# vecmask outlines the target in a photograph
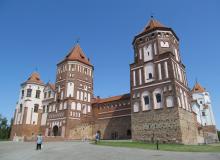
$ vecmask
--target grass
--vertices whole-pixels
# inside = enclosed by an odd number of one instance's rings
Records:
[[[220,143],[213,145],[190,145],[172,144],[159,144],[159,150],[168,151],[185,152],[220,152]],[[100,140],[97,145],[110,146],[117,147],[121,147],[136,148],[145,149],[156,150],[156,144],[153,144],[141,142],[123,141],[110,141]]]

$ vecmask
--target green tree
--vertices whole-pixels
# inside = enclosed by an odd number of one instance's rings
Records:
[[[8,139],[10,134],[10,126],[8,124],[7,118],[2,116],[0,113],[0,139]]]
[[[219,140],[220,140],[220,131],[219,130],[217,131]]]

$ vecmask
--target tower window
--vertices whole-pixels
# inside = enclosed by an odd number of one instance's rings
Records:
[[[44,92],[44,98],[48,97],[47,96],[47,92]]]
[[[19,112],[22,112],[23,105],[21,103],[20,105]]]
[[[159,94],[156,94],[156,97],[157,103],[161,103],[161,94],[157,93]]]
[[[38,110],[39,106],[40,105],[36,104],[34,106],[34,112],[37,113],[38,113]]]
[[[48,98],[52,97],[51,96],[51,91],[49,91],[48,94]]]
[[[46,111],[46,106],[43,106],[43,113],[47,112]]]
[[[206,116],[205,112],[202,112],[202,116]]]
[[[27,89],[27,97],[31,97],[32,91],[32,89]]]
[[[149,96],[144,96],[144,101],[145,105],[149,105],[150,99],[149,101]]]
[[[36,91],[36,96],[35,97],[39,99],[40,97],[40,95],[41,91],[39,90]]]
[[[23,99],[24,95],[24,90],[22,90],[22,94],[21,99]]]
[[[152,73],[149,73],[149,79],[152,79],[153,77]]]

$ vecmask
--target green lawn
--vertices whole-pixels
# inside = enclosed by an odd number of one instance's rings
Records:
[[[189,145],[171,144],[159,144],[159,150],[168,151],[188,152],[220,152],[220,143],[213,145]],[[123,147],[136,148],[147,149],[156,150],[156,144],[152,144],[141,142],[123,141],[109,141],[101,140],[97,145],[111,146],[118,147]]]

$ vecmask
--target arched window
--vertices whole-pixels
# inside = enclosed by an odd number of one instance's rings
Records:
[[[144,96],[144,99],[145,105],[149,105],[150,99],[149,101],[149,96]]]
[[[37,113],[38,111],[39,106],[40,105],[36,104],[34,106],[34,112]]]
[[[143,92],[141,96],[142,104],[142,109],[143,111],[151,109],[150,98],[150,93],[148,91],[144,91],[146,92]]]
[[[161,101],[161,94],[157,93],[156,96],[157,103],[160,103]]]
[[[155,89],[153,93],[154,107],[156,109],[162,108],[163,107],[162,98],[162,90],[160,88],[156,88],[158,89]]]
[[[144,78],[145,76],[144,80],[145,78],[145,83],[147,83],[153,81],[154,73],[154,64],[150,62],[148,63],[144,66]]]

